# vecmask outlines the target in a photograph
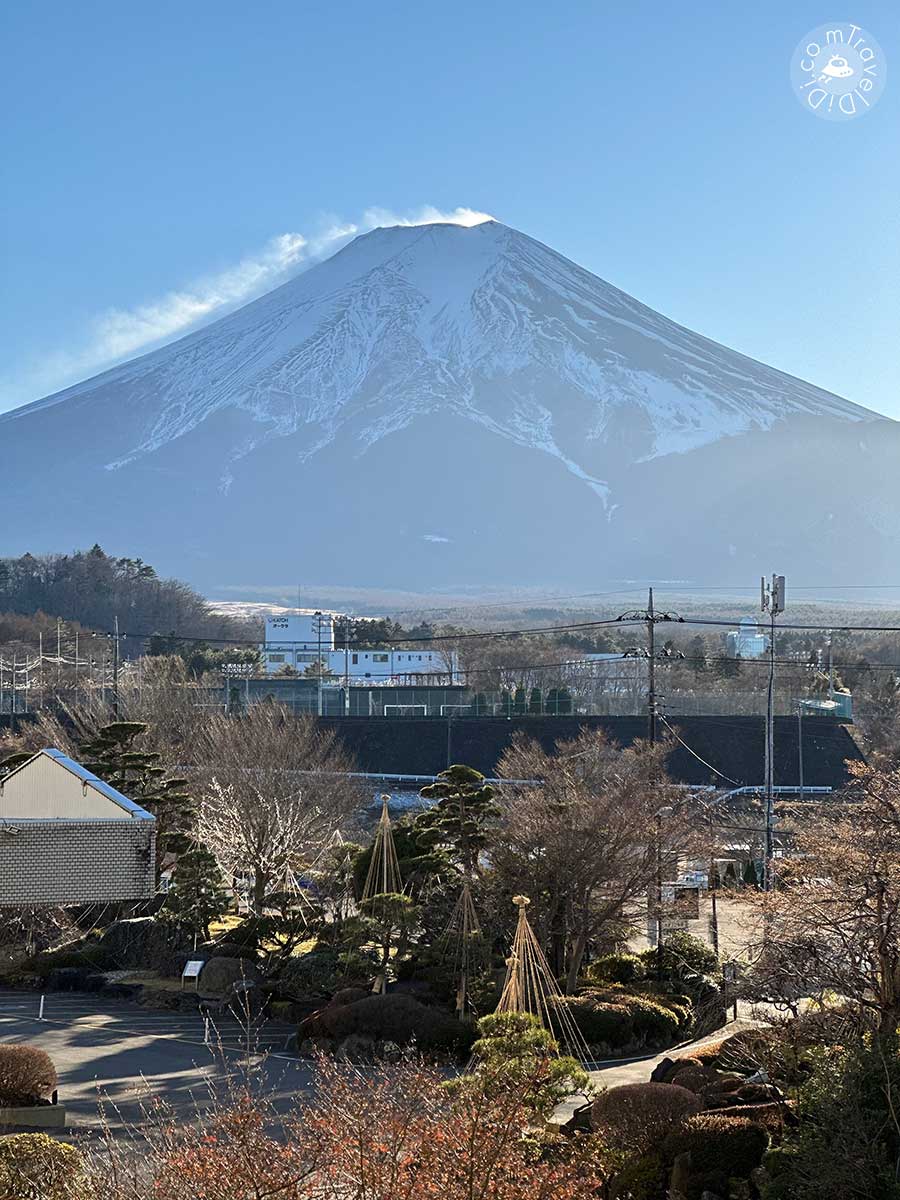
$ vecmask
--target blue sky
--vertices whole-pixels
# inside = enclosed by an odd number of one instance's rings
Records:
[[[0,320],[0,410],[37,398],[199,321],[209,319],[329,249],[333,230],[372,224],[371,209],[415,218],[425,207],[483,210],[531,234],[686,326],[878,410],[900,418],[900,202],[900,11],[893,0],[856,3],[845,13],[805,0],[744,6],[699,0],[675,6],[656,1],[474,4],[304,4],[279,0],[156,0],[151,4],[48,0],[2,6],[0,29],[7,48],[0,92],[3,113]],[[789,71],[793,48],[809,29],[834,19],[864,26],[879,40],[893,77],[875,109],[860,119],[838,125],[804,112],[791,91]]]

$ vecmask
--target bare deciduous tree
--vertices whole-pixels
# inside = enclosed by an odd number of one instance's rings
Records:
[[[260,912],[270,891],[282,889],[286,874],[307,865],[336,829],[345,828],[362,804],[363,795],[357,781],[347,777],[354,764],[333,733],[320,729],[312,718],[296,717],[276,705],[257,705],[243,718],[211,717],[199,728],[191,757],[200,781],[196,787],[200,799],[198,835],[229,873],[249,872],[253,877],[252,904]]]
[[[510,889],[527,892],[535,904],[536,921],[545,929],[555,971],[566,974],[567,991],[574,990],[587,946],[606,932],[620,927],[629,910],[655,883],[660,848],[668,857],[691,846],[691,824],[681,803],[685,795],[670,784],[663,766],[670,747],[638,742],[626,750],[608,740],[599,732],[584,732],[574,741],[558,744],[552,756],[537,743],[518,736],[500,762],[499,775],[509,780],[540,780],[541,786],[502,783],[499,793],[500,827],[490,854],[497,873]]]
[[[778,862],[778,890],[764,898],[765,940],[745,987],[752,996],[796,1005],[801,998],[838,994],[887,1036],[894,1037],[900,1025],[900,768],[878,769],[862,764],[850,763],[851,782],[836,807],[798,818],[793,856]]]

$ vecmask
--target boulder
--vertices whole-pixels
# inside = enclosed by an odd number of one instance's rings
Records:
[[[673,1059],[669,1057],[663,1057],[651,1073],[649,1081],[653,1083],[663,1083],[669,1081],[670,1074],[684,1065],[680,1060]]]
[[[259,979],[259,972],[253,963],[243,958],[218,957],[206,962],[200,973],[198,990],[200,994],[206,997],[221,998],[235,991],[237,985],[245,982],[255,984]]]

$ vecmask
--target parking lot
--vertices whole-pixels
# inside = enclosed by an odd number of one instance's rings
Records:
[[[248,1025],[231,1017],[212,1019],[207,1027],[200,1014],[151,1010],[135,1005],[105,1001],[92,995],[56,992],[46,996],[43,1019],[39,1019],[40,998],[34,993],[0,991],[0,1041],[28,1042],[48,1051],[59,1073],[59,1100],[67,1108],[70,1124],[84,1128],[101,1124],[100,1102],[116,1107],[116,1123],[141,1124],[144,1106],[151,1097],[167,1102],[181,1120],[190,1120],[196,1109],[209,1103],[210,1096],[235,1074],[251,1069],[258,1084],[272,1094],[278,1107],[286,1111],[296,1102],[295,1097],[310,1087],[311,1075],[308,1064],[284,1050],[294,1027],[266,1020]]]

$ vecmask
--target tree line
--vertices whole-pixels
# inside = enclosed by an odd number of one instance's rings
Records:
[[[246,623],[213,612],[206,600],[183,581],[160,578],[153,567],[141,559],[111,556],[96,544],[89,550],[38,556],[27,553],[17,558],[0,558],[0,613],[19,617],[20,621],[7,620],[20,633],[28,633],[31,627],[26,618],[39,619],[48,615],[94,630],[110,632],[117,616],[124,634],[168,633],[173,630],[196,637],[221,638],[246,638],[254,632]]]

